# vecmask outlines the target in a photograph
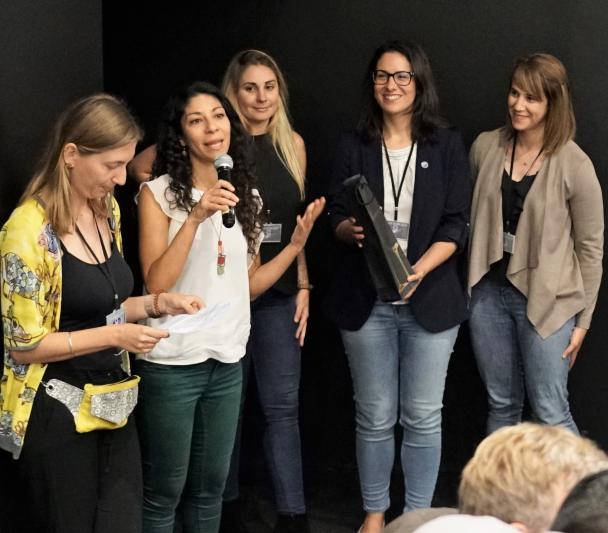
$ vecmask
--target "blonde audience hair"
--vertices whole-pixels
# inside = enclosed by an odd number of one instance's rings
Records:
[[[142,137],[142,132],[136,121],[123,103],[111,95],[101,93],[82,98],[73,103],[61,114],[52,131],[51,136],[39,164],[38,169],[28,184],[21,198],[20,204],[34,196],[42,201],[49,221],[59,236],[72,231],[74,216],[72,211],[71,190],[69,171],[63,159],[63,148],[70,143],[75,143],[80,154],[85,155],[99,153],[123,146],[133,141],[138,142]],[[111,194],[107,198],[88,201],[91,207],[98,216],[108,217],[111,213]]]
[[[517,59],[512,69],[510,84],[516,85],[538,99],[546,98],[548,104],[544,133],[544,150],[547,154],[551,154],[574,137],[576,130],[576,122],[572,103],[572,99],[566,69],[559,59],[549,54],[543,53],[535,53]],[[515,133],[509,118],[506,128],[508,136],[512,138]]]
[[[474,515],[490,515],[509,523],[521,522],[529,532],[539,532],[549,529],[565,496],[577,482],[586,476],[604,469],[608,468],[608,456],[590,440],[576,435],[564,428],[524,423],[498,430],[482,441],[463,471],[459,491],[459,508],[462,513]]]
[[[246,68],[253,65],[263,65],[272,70],[276,77],[280,96],[277,110],[270,121],[268,129],[273,145],[280,160],[285,166],[297,185],[303,200],[305,192],[305,176],[298,160],[294,139],[294,133],[289,116],[288,105],[288,91],[285,79],[275,60],[270,55],[258,50],[251,49],[239,52],[231,60],[225,73],[222,84],[222,90],[236,110],[244,124],[248,129],[248,124],[240,109],[237,96],[242,75]]]

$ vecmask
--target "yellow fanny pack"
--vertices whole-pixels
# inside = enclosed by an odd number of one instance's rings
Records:
[[[115,383],[101,385],[85,384],[83,389],[54,378],[42,384],[48,395],[64,404],[74,416],[76,431],[80,433],[84,433],[96,430],[108,430],[120,428],[126,425],[129,416],[137,403],[139,376],[134,375]]]

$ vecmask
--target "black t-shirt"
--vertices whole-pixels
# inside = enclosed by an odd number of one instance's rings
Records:
[[[109,269],[117,291],[119,303],[127,300],[133,289],[133,274],[115,244],[112,245],[112,252],[108,260],[99,265],[87,263],[72,255],[62,243],[62,298],[59,331],[74,331],[106,325],[106,316],[114,310],[114,292],[107,275]],[[121,357],[114,355],[120,349],[112,348],[52,364],[59,370],[56,365],[62,365],[65,369],[86,370],[114,370],[120,367]],[[106,274],[101,270],[106,268]]]

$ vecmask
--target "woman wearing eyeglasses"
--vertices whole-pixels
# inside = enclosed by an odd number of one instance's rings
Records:
[[[380,532],[389,503],[390,475],[394,460],[394,430],[398,420],[404,431],[401,454],[406,487],[405,511],[431,506],[441,454],[441,408],[447,367],[460,324],[467,316],[465,293],[458,275],[456,254],[465,246],[470,198],[469,172],[466,153],[459,135],[446,127],[438,112],[438,99],[428,58],[416,44],[389,40],[375,51],[369,64],[362,116],[356,133],[345,136],[339,147],[333,176],[335,192],[330,209],[332,227],[338,240],[338,268],[328,298],[328,312],[340,327],[354,385],[357,429],[357,456],[364,507],[367,514],[361,530],[365,533]],[[415,271],[409,279],[418,283],[402,302],[379,302],[362,250],[366,242],[361,226],[353,216],[353,201],[341,187],[343,180],[358,172],[365,176]]]

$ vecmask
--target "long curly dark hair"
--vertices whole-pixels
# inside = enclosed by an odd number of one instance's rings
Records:
[[[369,140],[380,136],[383,128],[383,118],[382,111],[374,96],[374,86],[372,75],[380,58],[387,52],[397,52],[405,56],[410,63],[415,76],[412,81],[416,87],[416,95],[413,106],[412,121],[412,137],[414,141],[420,141],[428,139],[438,127],[446,127],[447,123],[440,114],[438,97],[429,60],[426,54],[419,45],[410,42],[397,40],[390,40],[385,42],[374,51],[365,74],[362,111],[357,129],[359,133]]]
[[[255,253],[255,244],[262,229],[261,211],[259,202],[253,194],[253,189],[257,189],[257,181],[253,172],[252,142],[233,107],[225,96],[211,83],[196,81],[179,89],[169,100],[165,106],[159,127],[157,143],[157,153],[153,168],[153,176],[168,174],[171,178],[168,192],[172,193],[167,198],[172,206],[190,212],[196,203],[192,196],[193,179],[191,161],[182,141],[181,120],[185,109],[191,98],[203,94],[215,97],[222,104],[230,123],[230,147],[228,153],[232,157],[234,165],[231,176],[231,181],[235,188],[239,201],[235,208],[235,213],[247,241],[249,254]]]

